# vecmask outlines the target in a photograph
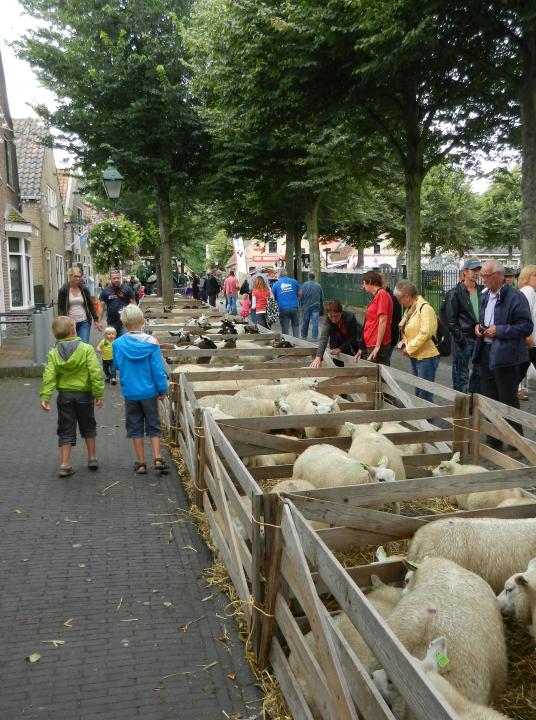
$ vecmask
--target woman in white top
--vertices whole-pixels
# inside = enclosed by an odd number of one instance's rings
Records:
[[[59,315],[67,316],[75,321],[77,334],[83,342],[89,343],[89,341],[92,319],[95,323],[96,327],[100,332],[101,326],[88,289],[82,282],[82,273],[79,267],[73,267],[68,272],[68,282],[61,287],[58,294],[58,311]]]
[[[520,383],[524,380],[531,362],[536,369],[536,265],[527,265],[521,270],[518,281],[518,289],[524,294],[528,301],[534,326],[533,334],[526,338],[529,351],[529,361],[520,365]],[[521,388],[518,392],[518,398],[524,400],[528,399],[528,395]]]

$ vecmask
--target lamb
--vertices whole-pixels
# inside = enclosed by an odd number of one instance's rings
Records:
[[[306,386],[300,383],[294,382],[296,383],[288,384],[262,385],[257,388],[254,396],[275,401],[285,398],[288,394],[293,393],[302,392],[307,390]],[[251,391],[248,392],[247,385],[246,388],[240,390],[236,393],[236,397],[251,396]],[[255,380],[254,382],[258,384],[259,381]]]
[[[418,662],[423,672],[427,674],[429,682],[434,686],[445,699],[461,720],[509,720],[506,716],[488,707],[471,702],[452,685],[447,678],[441,675],[443,662],[450,666],[450,660],[447,656],[447,641],[444,636],[433,640],[429,645],[426,656],[423,661]],[[403,717],[405,703],[383,669],[373,673],[373,680],[382,695],[392,709],[394,715],[398,718]]]
[[[304,415],[322,415],[340,411],[340,408],[336,401],[314,390],[310,389],[306,392],[293,392],[288,394],[283,400],[279,402],[279,407],[281,414]],[[305,428],[305,434],[307,438],[320,438],[325,437],[338,436],[341,430],[341,426],[326,428],[321,428],[314,426],[309,426]]]
[[[366,484],[372,481],[371,476],[363,464],[351,458],[343,450],[327,444],[317,444],[309,447],[300,455],[294,464],[292,479],[300,479],[310,481],[316,489],[340,486]]]
[[[408,561],[419,564],[426,556],[436,556],[450,559],[468,570],[478,574],[489,583],[497,594],[501,591],[507,579],[521,568],[526,567],[531,559],[536,556],[536,518],[516,519],[473,518],[446,518],[433,521],[419,528],[413,537],[408,550]]]
[[[289,453],[283,452],[279,453],[275,452],[268,455],[263,455],[249,456],[242,458],[244,465],[249,468],[285,465],[291,465],[296,461],[297,455],[296,453]],[[289,436],[279,434],[276,436],[286,438]]]
[[[513,615],[518,623],[526,626],[532,636],[536,639],[536,558],[532,558],[528,564],[527,570],[523,573],[517,573],[511,576],[506,582],[502,591],[498,596],[498,601],[501,612],[505,615]]]
[[[387,618],[396,606],[400,599],[400,589],[383,584],[377,576],[373,575],[371,579],[374,588],[367,594],[367,598],[383,618]],[[370,651],[359,632],[345,613],[341,613],[333,617],[333,621],[356,655],[362,660],[368,656]],[[291,651],[288,660],[291,668],[302,690],[306,701],[311,709],[314,718],[322,718],[303,675],[299,662]],[[316,656],[316,643],[312,631],[305,634],[304,639],[307,645]],[[367,669],[371,671],[372,667]]]
[[[490,587],[477,575],[464,569],[454,562],[437,557],[427,557],[413,574],[408,585],[408,591],[387,619],[387,623],[409,652],[419,659],[426,656],[430,642],[443,635],[449,644],[449,680],[453,687],[472,702],[487,705],[502,691],[506,683],[507,667],[506,647],[503,624],[496,599]],[[399,718],[409,720],[412,716],[407,708],[401,708]]]
[[[377,465],[383,457],[388,458],[388,465],[394,472],[397,480],[402,480],[406,479],[406,475],[401,453],[393,443],[386,437],[376,432],[370,432],[360,433],[358,432],[353,435],[352,443],[348,453],[349,456],[367,465]]]
[[[393,422],[372,422],[368,426],[354,425],[351,423],[345,423],[346,427],[350,430],[353,436],[354,430],[358,428],[369,432],[371,431],[383,434],[392,433],[411,433],[411,429],[404,426],[399,423]],[[424,450],[422,443],[413,443],[411,444],[397,444],[396,447],[401,454],[402,455],[415,455],[422,454]]]
[[[238,398],[232,395],[209,395],[199,399],[199,403],[201,407],[212,407],[220,410],[230,416],[239,418],[263,416],[272,416],[276,414],[276,407],[274,402],[269,400],[259,399],[252,397],[242,397]]]

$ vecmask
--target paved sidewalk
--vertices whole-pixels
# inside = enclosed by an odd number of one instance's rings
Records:
[[[104,409],[98,412],[99,435],[96,446],[102,469],[92,475],[85,467],[85,447],[79,444],[72,454],[77,473],[68,479],[57,478],[56,411],[46,415],[39,408],[39,380],[0,380],[0,453],[2,460],[0,479],[0,616],[0,719],[24,718],[50,720],[115,720],[141,718],[149,720],[214,720],[227,717],[254,718],[259,714],[258,690],[244,658],[244,646],[238,639],[234,620],[223,618],[227,597],[206,586],[200,575],[213,559],[184,512],[180,524],[159,524],[176,519],[171,514],[177,506],[186,511],[188,504],[175,473],[162,480],[151,473],[143,479],[132,472],[132,451],[123,429],[123,406],[118,388],[108,388]],[[42,658],[32,665],[24,659],[35,652]],[[170,527],[174,532],[176,541],[169,543]],[[195,620],[184,633],[178,628]],[[63,642],[54,648],[51,639]],[[102,496],[97,492],[111,486]]]

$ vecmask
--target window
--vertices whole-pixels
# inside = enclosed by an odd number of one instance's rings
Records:
[[[64,260],[63,256],[57,254],[55,255],[56,267],[56,271],[57,287],[60,288],[62,287],[65,281],[64,264]]]
[[[12,141],[5,139],[6,157],[6,173],[7,183],[10,187],[14,188],[14,167],[15,153],[14,146]]]
[[[273,254],[277,253],[277,240],[268,240],[268,252],[269,254]]]
[[[79,235],[83,232],[84,224],[84,216],[83,209],[79,207],[77,207],[77,226],[76,231]]]
[[[33,288],[31,258],[31,242],[22,238],[11,237],[8,239],[9,259],[9,281],[11,304],[12,309],[28,307],[33,306]]]
[[[374,255],[378,255],[381,254],[381,249],[380,244],[376,243],[375,245],[374,243]]]
[[[49,186],[47,186],[48,219],[49,223],[50,224],[57,228],[59,227],[58,216],[58,208],[57,195],[56,191]]]

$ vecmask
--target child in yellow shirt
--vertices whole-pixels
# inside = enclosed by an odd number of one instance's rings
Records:
[[[107,327],[104,332],[104,338],[97,344],[97,352],[101,353],[103,369],[105,376],[105,382],[114,385],[117,383],[116,376],[116,370],[113,361],[113,353],[112,346],[117,334],[115,327]]]

